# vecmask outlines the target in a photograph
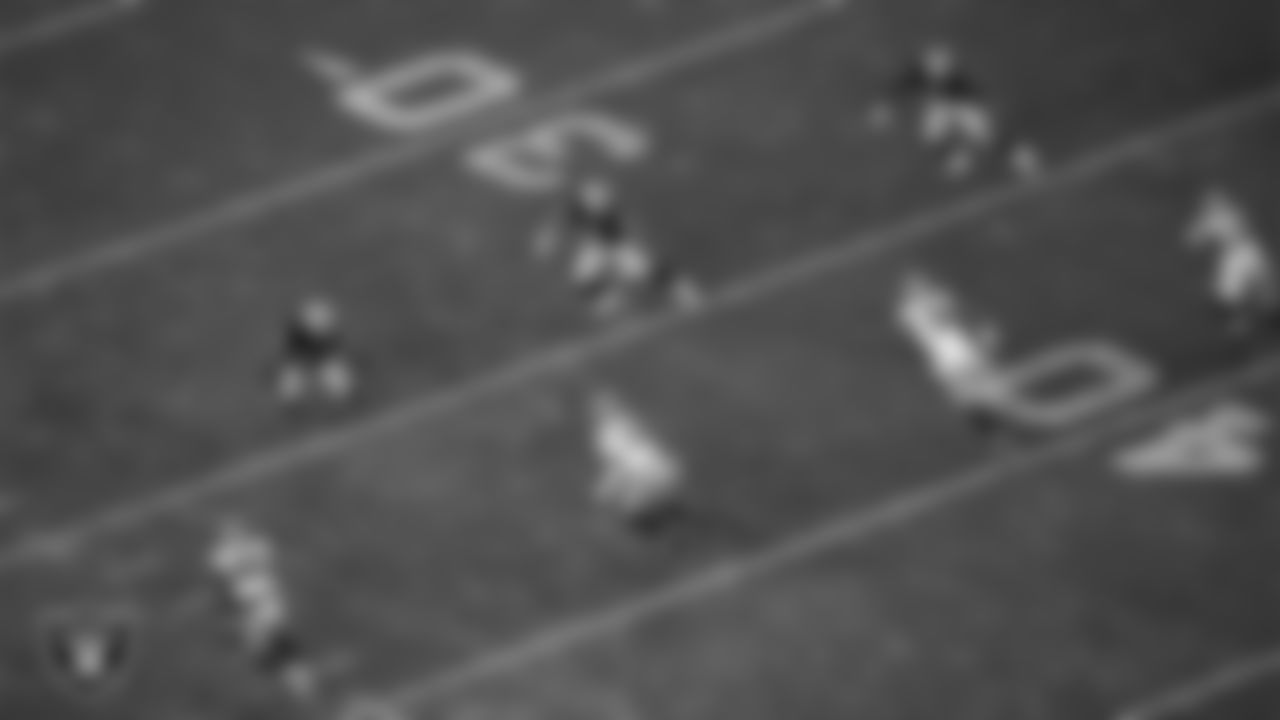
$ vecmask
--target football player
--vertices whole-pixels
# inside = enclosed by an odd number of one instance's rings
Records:
[[[981,156],[996,151],[1001,142],[1000,132],[993,108],[951,47],[932,43],[921,52],[891,86],[885,98],[873,107],[869,118],[873,128],[883,129],[892,124],[899,113],[906,111],[917,113],[919,137],[927,146],[940,148],[945,156],[944,170],[948,176],[958,178],[972,174]],[[1009,154],[1009,165],[1018,176],[1031,177],[1040,172],[1040,160],[1033,148],[1026,142],[1012,142]]]
[[[640,418],[615,395],[598,391],[589,399],[589,420],[598,472],[594,486],[594,500],[608,512],[622,519],[625,525],[640,537],[652,537],[663,533],[686,513],[683,498],[683,468],[672,450],[666,446]]]
[[[597,177],[578,184],[572,191],[562,215],[542,229],[535,238],[535,253],[542,258],[560,254],[566,261],[570,282],[587,300],[594,314],[599,317],[611,317],[631,308],[645,298],[658,298],[684,310],[696,307],[701,301],[701,291],[689,276],[656,251],[638,232],[624,212],[613,186]]]
[[[898,299],[898,325],[921,353],[929,374],[942,390],[950,405],[981,434],[1010,433],[1020,434],[1026,430],[1011,409],[1010,392],[996,357],[1000,337],[993,326],[980,323],[966,316],[956,296],[934,279],[921,273],[912,273],[905,278]]]
[[[1280,280],[1264,244],[1240,203],[1221,190],[1210,190],[1204,196],[1187,232],[1187,241],[1194,248],[1205,250],[1210,256],[1209,290],[1211,299],[1227,318],[1229,332],[1235,333],[1249,332],[1273,323],[1280,317]]]
[[[355,369],[345,346],[340,315],[336,305],[328,299],[320,296],[311,296],[303,300],[288,319],[284,328],[282,355],[278,379],[278,396],[283,403],[292,404],[311,399],[319,399],[331,402],[342,402],[348,400],[354,392],[356,383]]]
[[[260,669],[272,676],[295,698],[304,701],[316,699],[319,689],[319,678],[306,657],[294,624],[287,592],[280,574],[275,546],[269,538],[239,518],[226,518],[216,527],[208,558],[209,570],[214,576],[231,611],[241,647]]]

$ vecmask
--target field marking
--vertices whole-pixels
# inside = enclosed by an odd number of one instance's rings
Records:
[[[1160,720],[1168,716],[1189,711],[1201,706],[1219,696],[1241,688],[1267,675],[1280,673],[1280,648],[1268,652],[1242,659],[1185,683],[1130,708],[1117,716],[1116,720]]]
[[[137,10],[143,5],[143,0],[95,0],[86,6],[55,14],[8,32],[0,31],[0,56],[56,41],[89,28]]]
[[[507,126],[529,121],[567,109],[596,96],[621,91],[661,79],[667,75],[784,36],[808,26],[816,18],[834,13],[838,9],[812,2],[791,3],[781,9],[722,28],[673,47],[621,63],[598,74],[524,102],[516,100],[439,131],[400,141],[351,159],[335,162],[281,183],[234,198],[211,209],[165,225],[106,242],[93,249],[19,273],[0,282],[0,303],[48,292],[74,280],[123,265],[161,251],[181,247],[217,229],[250,220],[262,214],[328,193],[495,133]]]
[[[565,368],[626,348],[699,319],[720,314],[831,273],[856,267],[892,251],[903,250],[938,237],[936,232],[947,225],[1092,179],[1157,146],[1266,112],[1280,97],[1280,87],[1197,114],[1106,147],[1036,183],[1008,185],[975,192],[970,196],[889,226],[854,234],[845,241],[759,273],[711,295],[697,311],[651,316],[593,335],[551,346],[510,362],[496,370],[443,391],[430,392],[348,425],[326,430],[287,445],[257,453],[192,482],[177,484],[166,490],[145,494],[89,516],[29,534],[0,549],[0,572],[33,559],[65,556],[81,543],[236,490],[291,476],[283,471],[312,460],[345,451],[409,425],[452,413],[490,396]]]

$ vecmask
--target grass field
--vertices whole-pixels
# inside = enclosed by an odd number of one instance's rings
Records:
[[[1241,196],[1280,253],[1280,14],[1269,0],[537,0],[146,0],[17,2],[0,13],[0,427],[0,720],[252,720],[341,717],[351,702],[373,703],[413,720],[1005,720],[1247,720],[1273,716],[1280,690],[1280,508],[1270,481],[1277,459],[1245,478],[1142,482],[1116,471],[1115,454],[1186,414],[1228,402],[1280,414],[1280,342],[1226,340],[1204,297],[1204,266],[1179,240],[1200,191],[1217,183]],[[593,324],[556,274],[531,260],[528,238],[555,203],[544,191],[515,191],[472,169],[473,149],[584,112],[644,137],[647,150],[620,164],[584,145],[571,168],[616,174],[656,242],[691,267],[713,293],[703,311]],[[890,322],[892,291],[905,268],[924,266],[946,278],[999,322],[1022,362],[1054,361],[1097,344],[1119,351],[1157,379],[1027,445],[996,450],[974,439],[947,410]],[[1022,184],[993,168],[961,183],[940,178],[937,159],[904,135],[870,132],[867,106],[906,52],[935,37],[953,41],[971,58],[1014,126],[1045,151],[1045,177]],[[206,602],[201,563],[211,521],[228,511],[250,516],[280,540],[305,632],[331,673],[333,705],[299,709],[244,663]],[[703,519],[660,548],[636,547],[588,505],[582,397],[601,385],[628,397],[687,458]],[[398,134],[371,127],[340,107],[313,58],[338,57],[364,75],[420,55],[466,50],[519,77],[519,91],[458,118]],[[330,412],[282,413],[268,390],[281,318],[300,294],[320,289],[341,300],[368,384],[355,405]],[[32,631],[46,614],[109,605],[141,618],[144,642],[127,684],[106,697],[77,697],[47,678]]]

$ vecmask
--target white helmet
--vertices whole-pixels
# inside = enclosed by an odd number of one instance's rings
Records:
[[[958,59],[954,51],[948,46],[941,43],[932,43],[924,47],[921,57],[922,65],[927,72],[935,74],[944,74],[952,72],[959,66]]]
[[[322,296],[314,295],[303,299],[297,310],[299,321],[307,327],[315,329],[328,330],[336,328],[339,323],[339,315],[336,305],[330,300]]]

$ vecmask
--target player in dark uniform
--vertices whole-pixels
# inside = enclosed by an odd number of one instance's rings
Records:
[[[46,664],[54,679],[71,692],[89,697],[101,695],[118,688],[136,656],[138,631],[136,619],[132,614],[114,608],[94,608],[60,612],[44,618],[39,627],[41,645]]]
[[[952,177],[963,177],[973,172],[981,156],[998,150],[1002,140],[993,109],[971,74],[962,64],[951,49],[942,45],[930,45],[891,84],[884,98],[873,108],[870,120],[875,129],[884,129],[893,124],[900,113],[916,115],[920,138],[926,145],[939,148],[945,153],[945,172]],[[1008,142],[1009,163],[1014,172],[1025,177],[1034,176],[1040,169],[1040,159],[1028,143]]]
[[[355,370],[345,344],[340,316],[336,307],[330,300],[322,297],[309,297],[302,301],[285,324],[277,390],[280,400],[288,405],[311,399],[339,402],[348,400],[355,390],[356,379]]]
[[[598,179],[590,179],[574,188],[560,217],[541,231],[535,240],[535,251],[541,257],[563,255],[567,262],[570,281],[585,298],[598,316],[611,316],[646,299],[657,298],[683,308],[695,307],[701,300],[701,293],[691,278],[666,257],[659,256],[636,230],[623,210],[612,185]]]

